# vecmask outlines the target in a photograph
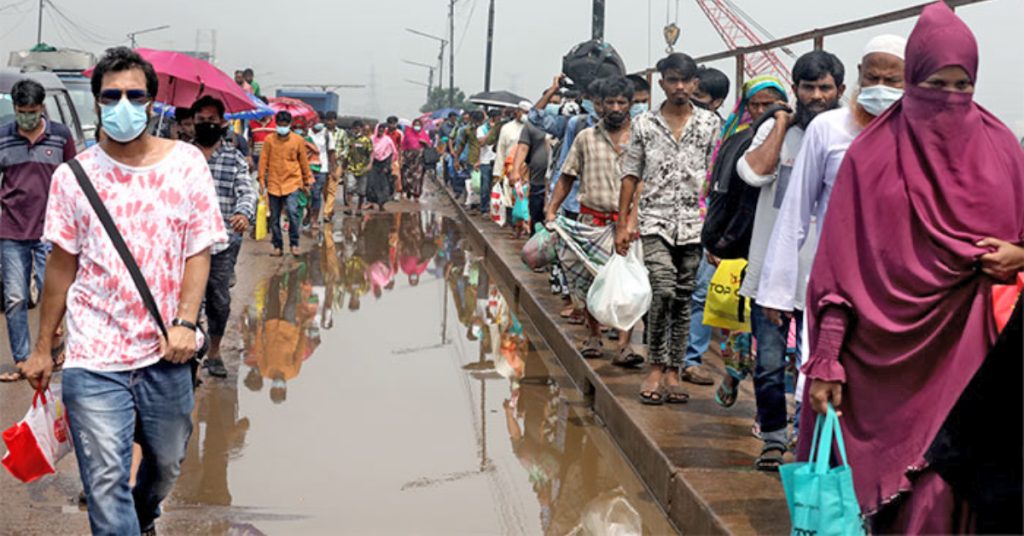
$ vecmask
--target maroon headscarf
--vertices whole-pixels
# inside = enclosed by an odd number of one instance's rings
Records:
[[[905,74],[907,85],[904,97],[870,125],[852,144],[838,173],[808,289],[812,357],[819,340],[818,324],[825,309],[835,306],[848,311],[849,322],[839,359],[846,374],[842,422],[857,494],[865,514],[874,513],[883,503],[911,487],[907,469],[925,467],[924,455],[957,400],[997,339],[990,292],[994,281],[979,271],[978,257],[987,252],[974,244],[987,236],[1020,244],[1024,238],[1024,154],[1011,132],[996,118],[973,101],[972,95],[927,89],[916,85],[945,66],[960,66],[975,80],[979,58],[975,38],[965,24],[941,1],[925,8],[907,43]],[[805,460],[814,424],[813,411],[803,411],[800,456]]]

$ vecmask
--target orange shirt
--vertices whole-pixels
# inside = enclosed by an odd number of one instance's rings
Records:
[[[311,186],[314,182],[307,155],[305,139],[291,132],[285,139],[274,133],[265,139],[260,158],[259,180],[261,185],[273,196],[286,196],[305,186]]]

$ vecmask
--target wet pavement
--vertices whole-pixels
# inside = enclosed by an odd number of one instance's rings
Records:
[[[333,233],[305,246],[302,258],[277,261],[265,256],[266,244],[249,243],[240,262],[232,329],[225,340],[229,379],[207,380],[197,393],[195,427],[181,475],[158,527],[166,534],[602,534],[613,528],[620,534],[667,534],[675,531],[527,319],[518,318],[456,223],[437,211],[421,211],[404,203],[405,210],[336,221]],[[25,486],[4,473],[0,478],[0,533],[86,533],[87,518],[73,503],[79,487],[72,455],[59,464],[59,474]],[[23,385],[0,386],[0,424],[4,429],[23,415],[31,390]]]

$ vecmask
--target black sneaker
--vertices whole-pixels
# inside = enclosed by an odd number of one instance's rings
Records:
[[[222,378],[226,378],[228,375],[224,362],[220,359],[213,358],[205,360],[204,365],[208,374],[215,377]]]

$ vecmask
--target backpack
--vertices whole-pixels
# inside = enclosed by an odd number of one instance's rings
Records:
[[[760,189],[749,185],[738,175],[737,164],[749,148],[758,129],[782,107],[778,106],[771,108],[749,128],[732,135],[721,144],[711,172],[710,191],[707,198],[707,212],[701,236],[702,246],[713,255],[722,259],[744,259],[748,257],[757,202]]]
[[[601,78],[616,76],[625,76],[625,66],[620,56],[611,45],[602,41],[592,40],[578,44],[563,57],[562,72],[571,79],[577,88],[586,88],[591,81]]]

